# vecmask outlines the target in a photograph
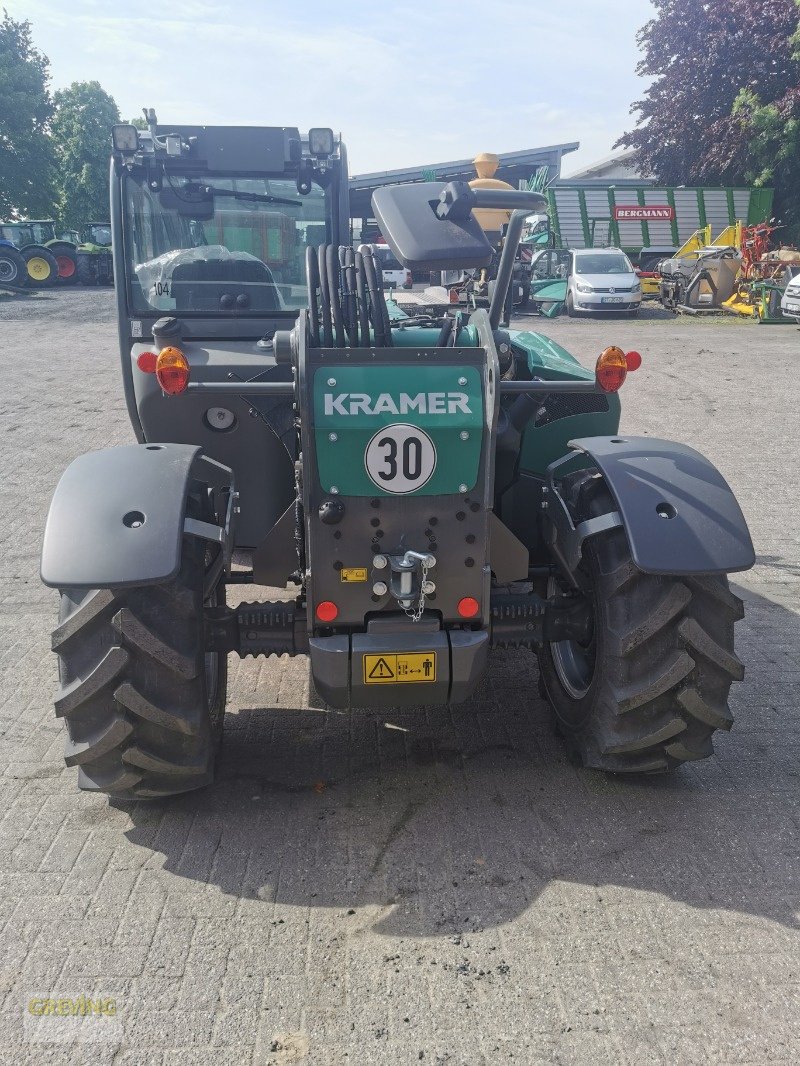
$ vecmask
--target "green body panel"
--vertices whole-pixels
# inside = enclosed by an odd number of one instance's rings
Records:
[[[771,217],[772,213],[774,194],[774,190],[770,188],[752,188],[751,193],[748,217],[746,221],[748,225],[753,225],[767,220]]]
[[[567,283],[567,279],[540,279],[531,281],[531,299],[537,302],[554,302],[563,303],[566,299]]]
[[[72,246],[73,250],[77,251],[77,246],[72,243],[71,241],[56,238],[47,241],[44,246],[49,248],[53,245],[61,245],[68,244]]]
[[[482,379],[478,369],[467,366],[440,366],[374,365],[364,366],[329,366],[316,371],[313,384],[315,440],[320,483],[327,492],[335,487],[342,496],[392,496],[371,479],[367,472],[365,458],[368,445],[384,426],[404,424],[422,428],[433,443],[436,453],[435,469],[427,482],[414,491],[413,495],[445,495],[473,489],[477,479],[484,428]],[[366,410],[353,409],[355,394],[370,398]],[[420,395],[424,396],[425,411],[410,407],[408,400],[418,401]]]
[[[422,427],[433,440],[437,453],[437,466],[429,481],[413,495],[456,494],[465,483],[471,491],[477,476],[483,430],[482,384],[476,368],[424,366],[410,385],[408,366],[333,366],[316,373],[314,384],[315,432],[320,480],[327,492],[335,485],[341,495],[370,496],[392,496],[376,486],[365,470],[365,452],[369,442],[382,426],[400,422]],[[523,436],[520,455],[520,472],[542,477],[548,465],[569,452],[568,441],[577,437],[617,434],[620,426],[620,401],[617,393],[607,394],[608,411],[570,415],[538,427],[529,425]],[[555,341],[534,331],[511,332],[514,347],[525,351],[530,375],[547,380],[592,380],[595,375]],[[399,394],[450,393],[455,391],[469,394],[470,415],[458,410],[452,413],[434,414],[399,409]],[[344,416],[337,411],[325,412],[325,394],[365,393],[372,397],[372,407],[380,394],[392,396],[398,409]],[[436,328],[414,327],[393,331],[394,346],[432,348],[440,331]],[[467,325],[458,334],[459,347],[479,347],[475,328]],[[461,441],[461,431],[469,432],[468,441]],[[467,378],[467,386],[457,385],[460,377]],[[336,387],[327,386],[328,377],[336,380]],[[549,284],[561,287],[562,300],[564,281]],[[554,292],[549,298],[557,302],[559,294]],[[575,396],[576,407],[582,398]]]
[[[520,454],[520,471],[541,477],[550,463],[568,453],[568,442],[573,438],[597,435],[614,435],[619,431],[620,403],[618,393],[607,394],[609,410],[605,412],[584,413],[559,419],[540,427],[528,426],[524,434]],[[568,352],[554,341],[540,334],[526,331],[512,334],[513,343],[527,351],[529,369],[532,375],[547,380],[592,380],[593,372],[585,368]]]
[[[582,380],[591,380],[594,376],[593,372],[585,368],[565,349],[556,342],[541,334],[529,330],[511,333],[513,343],[517,346],[525,349],[527,354],[528,368],[532,375],[549,380],[569,379]]]

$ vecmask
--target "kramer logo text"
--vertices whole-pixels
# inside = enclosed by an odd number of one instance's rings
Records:
[[[406,415],[415,412],[420,414],[441,415],[461,413],[472,414],[468,394],[461,392],[437,392],[410,394],[401,392],[397,398],[389,393],[382,393],[373,398],[370,394],[345,392],[340,394],[324,393],[324,415],[331,416],[336,414],[344,416],[387,414],[398,415]]]

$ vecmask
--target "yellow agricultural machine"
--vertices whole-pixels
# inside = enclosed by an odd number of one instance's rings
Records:
[[[726,227],[713,241],[710,224],[695,231],[674,256],[659,262],[657,271],[647,279],[648,288],[642,278],[643,294],[658,286],[657,295],[663,306],[670,310],[694,313],[719,309],[733,292],[741,261],[741,222]]]
[[[755,319],[761,324],[793,324],[793,320],[786,317],[781,313],[781,298],[788,282],[800,268],[800,251],[790,247],[769,248],[770,238],[776,227],[767,222],[742,228],[740,238],[741,261],[739,271],[732,294],[722,305],[725,310]]]
[[[697,230],[674,256],[658,264],[658,297],[667,309],[697,314],[706,311],[727,311],[752,318],[762,324],[791,324],[791,320],[783,316],[780,309],[781,297],[788,281],[800,268],[800,251],[786,247],[770,250],[770,238],[777,227],[770,221],[747,226],[738,221],[724,229],[712,241],[710,225]],[[648,278],[648,286],[655,279]]]

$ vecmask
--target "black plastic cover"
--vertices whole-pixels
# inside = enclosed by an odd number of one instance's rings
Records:
[[[190,152],[174,158],[175,166],[182,170],[189,163],[208,171],[218,173],[280,173],[292,166],[292,142],[299,143],[300,137],[297,128],[285,127],[172,126],[158,125],[157,135],[179,134],[183,142],[190,144]],[[172,162],[169,156],[165,158],[168,163]]]
[[[151,445],[144,444],[106,449],[82,455],[67,468],[57,486],[48,515],[42,548],[41,575],[44,584],[56,588],[98,588],[153,584],[170,580],[179,572],[186,501],[194,461],[200,450],[197,446],[173,444]]]
[[[438,218],[437,211],[440,195],[445,185],[439,182],[422,182],[379,187],[372,194],[373,211],[380,230],[399,261],[408,269],[440,270],[445,269],[462,269],[488,266],[492,258],[492,248],[481,227],[471,214],[466,218]]]
[[[727,573],[750,569],[755,563],[754,548],[744,516],[732,491],[718,470],[700,453],[683,444],[644,437],[597,437],[574,439],[568,445],[587,454],[602,474],[616,502],[636,565],[644,572],[656,574]]]

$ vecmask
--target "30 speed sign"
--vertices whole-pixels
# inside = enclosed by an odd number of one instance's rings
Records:
[[[365,467],[370,478],[375,485],[392,494],[406,494],[419,489],[426,484],[435,471],[437,459],[436,450],[432,440],[424,430],[409,424],[398,423],[387,426],[376,432],[367,445],[364,457]]]

